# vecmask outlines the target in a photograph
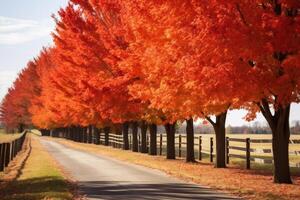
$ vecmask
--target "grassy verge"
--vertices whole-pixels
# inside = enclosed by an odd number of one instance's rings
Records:
[[[0,143],[7,142],[11,141],[17,138],[22,134],[18,133],[12,134],[2,133],[0,131],[0,142],[2,142]]]
[[[17,169],[20,173],[11,170],[1,178],[5,181],[6,177],[12,174],[18,174],[13,179],[4,184],[0,188],[0,192],[1,200],[38,200],[43,199],[60,200],[65,199],[63,200],[73,199],[71,191],[71,186],[65,178],[53,159],[43,148],[36,138],[36,136],[31,136],[31,147],[30,155],[24,155],[27,157],[20,163],[15,162],[14,164],[18,165]],[[22,158],[18,158],[15,160],[22,160]]]
[[[254,200],[300,200],[300,177],[293,177],[294,181],[293,185],[280,184],[282,185],[272,184],[272,175],[269,173],[265,173],[262,171],[258,174],[256,170],[245,170],[233,165],[226,169],[217,169],[213,167],[213,165],[205,162],[193,163],[185,163],[183,159],[173,160],[167,160],[161,156],[150,156],[146,154],[136,153],[111,148],[111,147],[98,146],[89,144],[82,144],[62,139],[52,139],[73,148],[85,151],[103,155],[120,160],[145,166],[161,170],[171,175],[187,181],[191,181],[203,185],[207,185],[218,190],[225,191],[245,199]]]

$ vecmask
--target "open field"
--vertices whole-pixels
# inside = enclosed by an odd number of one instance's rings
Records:
[[[126,151],[103,146],[89,144],[79,143],[63,139],[49,138],[50,140],[54,140],[73,148],[85,151],[103,155],[120,160],[145,166],[161,170],[186,181],[191,181],[203,185],[207,185],[215,189],[229,192],[244,199],[255,200],[296,200],[300,199],[300,192],[299,188],[300,184],[300,176],[293,176],[294,183],[293,185],[277,184],[272,183],[272,173],[263,171],[259,172],[255,170],[245,170],[233,165],[226,169],[215,169],[212,164],[203,161],[195,163],[185,163],[183,159],[171,160],[167,160],[162,156],[150,156],[146,154],[134,153],[130,151]]]
[[[41,136],[41,132],[39,130],[35,129],[34,129],[30,131],[32,132],[30,133],[37,135],[37,136]]]
[[[20,170],[19,176],[15,177],[12,181],[9,181],[5,184],[0,186],[0,192],[1,200],[35,200],[46,199],[61,200],[59,199],[70,200],[74,198],[71,192],[71,186],[68,182],[64,177],[63,174],[48,152],[47,153],[36,138],[36,136],[32,136],[31,145],[31,151],[26,157],[29,159],[25,159],[23,163],[19,164],[16,170]],[[3,180],[14,171],[9,169],[7,174],[3,175]],[[18,162],[18,157],[14,163]]]
[[[250,138],[250,144],[250,148],[254,150],[251,152],[251,156],[254,157],[259,158],[272,159],[272,144],[268,142],[266,143],[257,143],[251,142],[251,140],[271,140],[272,138],[271,134],[226,134],[226,136],[230,138],[243,139]],[[198,158],[199,141],[198,139],[200,135],[202,138],[202,149],[203,155],[202,153],[203,158],[208,160],[209,156],[208,156],[210,149],[210,138],[213,138],[213,155],[215,152],[215,138],[214,134],[195,134],[195,141],[194,139],[195,147],[195,154]],[[291,164],[300,164],[300,143],[289,144],[290,160]],[[181,134],[182,136],[181,154],[183,158],[185,155],[186,143],[186,139],[185,134]],[[239,147],[246,148],[246,142],[240,142],[230,141],[229,146]],[[247,152],[240,150],[230,149],[228,154],[233,154],[238,155],[245,156]],[[234,158],[230,158],[230,162],[245,164],[244,159]],[[166,142],[166,136],[167,135],[163,134],[163,155],[165,154]],[[291,135],[290,140],[300,140],[300,135]],[[179,137],[177,136],[175,140],[176,146],[177,154],[178,156]],[[254,167],[261,165],[257,163],[256,163]],[[296,169],[296,171],[300,171],[300,169]],[[268,164],[261,164],[266,165]],[[158,140],[159,142],[159,137]]]

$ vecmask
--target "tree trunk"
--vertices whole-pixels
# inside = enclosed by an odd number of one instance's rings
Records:
[[[94,127],[95,138],[94,139],[94,144],[99,145],[100,143],[100,130],[96,127]]]
[[[81,142],[80,139],[80,132],[79,127],[75,126],[74,127],[74,131],[76,135],[77,141],[77,142]]]
[[[24,125],[23,124],[19,124],[18,131],[20,133],[22,133],[24,130]]]
[[[289,123],[290,107],[290,103],[286,106],[279,105],[273,116],[271,113],[267,100],[263,99],[260,108],[270,127],[272,131],[272,145],[274,164],[274,183],[283,183],[290,184],[292,183],[291,179],[289,163],[289,148],[290,130]]]
[[[175,133],[176,129],[175,128],[176,122],[172,123],[174,124],[167,123],[165,126],[166,131],[167,135],[167,154],[166,158],[169,159],[174,159],[176,158],[175,153]]]
[[[128,136],[129,128],[129,124],[130,123],[127,122],[123,123],[123,125],[122,129],[124,130],[122,130],[123,134],[123,149],[125,150],[129,150],[129,141]]]
[[[49,131],[50,130],[42,129],[40,131],[42,136],[50,136]]]
[[[141,124],[141,153],[146,153],[148,152],[147,145],[147,132],[148,126],[146,122],[144,120]]]
[[[109,127],[105,127],[104,129],[105,139],[104,145],[107,146],[109,145],[109,136],[110,128]]]
[[[218,168],[225,168],[226,166],[226,159],[225,146],[226,140],[225,142],[226,136],[226,130],[225,125],[226,121],[227,111],[216,116],[216,122],[213,127],[214,127],[215,134],[216,140],[216,154],[215,167]]]
[[[226,141],[225,140],[225,125],[227,113],[227,109],[226,111],[216,116],[216,122],[214,122],[208,117],[206,117],[207,119],[212,125],[214,129],[216,138],[216,152],[215,167],[218,168],[225,168],[226,166],[226,162],[225,145]]]
[[[83,137],[83,128],[79,126],[77,128],[79,140],[80,143],[83,143],[84,142]]]
[[[84,143],[87,143],[88,142],[87,129],[86,127],[83,127],[83,133]]]
[[[194,131],[193,122],[193,118],[189,118],[191,119],[186,120],[186,125],[187,123],[186,130],[187,145],[186,148],[186,162],[195,162],[194,149]]]
[[[67,128],[67,131],[65,136],[67,139],[69,134],[74,134],[74,138],[76,138],[73,140],[77,142],[78,141],[77,137],[77,133],[76,130],[74,126],[71,126]]]
[[[273,140],[272,144],[274,163],[274,182],[277,183],[292,183],[290,174],[289,159],[289,140],[290,136],[289,119],[289,114],[281,114],[279,118],[276,130],[272,133],[273,137],[272,140]],[[290,111],[285,111],[288,112]]]
[[[76,140],[77,142],[81,142],[80,137],[80,131],[79,127],[74,126],[74,128],[73,129],[76,135]]]
[[[63,130],[63,133],[62,137],[65,138],[67,137],[67,135],[70,131],[69,132],[69,127],[65,127]]]
[[[92,125],[89,125],[88,128],[88,143],[92,143],[93,137],[93,129]]]
[[[152,124],[149,126],[150,132],[150,150],[149,154],[152,155],[157,155],[157,126],[156,124]]]
[[[134,152],[138,152],[138,124],[137,122],[133,122],[132,125],[132,151]]]

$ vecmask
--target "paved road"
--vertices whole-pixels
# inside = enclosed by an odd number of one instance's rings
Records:
[[[68,147],[53,141],[49,141],[45,139],[41,139],[41,142],[50,153],[60,164],[65,170],[71,174],[74,179],[78,181],[80,193],[85,195],[87,199],[96,200],[139,200],[143,199],[148,200],[189,200],[193,199],[208,200],[226,200],[235,199],[219,193],[215,192],[210,189],[192,184],[189,184],[171,177],[160,171],[111,159],[106,157],[80,151]]]

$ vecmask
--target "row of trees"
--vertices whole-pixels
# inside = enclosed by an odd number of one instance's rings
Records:
[[[42,129],[79,126],[84,127],[91,125],[107,130],[115,126],[122,126],[125,144],[123,148],[128,149],[128,126],[133,128],[133,142],[137,141],[137,132],[139,124],[144,134],[149,126],[151,137],[156,134],[156,124],[164,124],[167,134],[167,159],[175,159],[174,137],[176,121],[187,121],[187,162],[194,162],[193,145],[193,119],[203,118],[213,126],[216,136],[216,167],[225,167],[225,123],[228,110],[241,108],[249,110],[247,117],[251,121],[259,110],[267,120],[273,135],[274,179],[275,183],[291,183],[288,150],[290,132],[289,127],[290,103],[299,101],[300,55],[300,2],[296,0],[215,0],[203,1],[189,0],[183,1],[133,0],[71,0],[66,8],[61,9],[55,18],[56,28],[53,34],[54,46],[42,50],[39,56],[29,63],[21,73],[4,99],[1,108],[1,117],[6,126],[22,128],[31,123]]]

